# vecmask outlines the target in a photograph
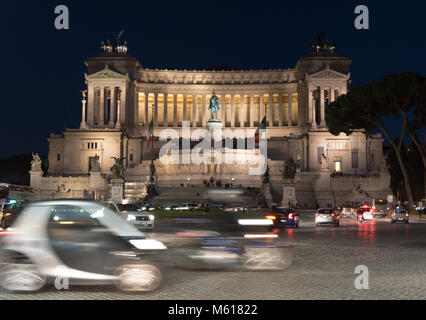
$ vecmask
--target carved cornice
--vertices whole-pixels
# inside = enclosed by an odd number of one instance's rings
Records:
[[[194,70],[190,71],[184,70],[174,70],[140,69],[137,76],[139,83],[180,84],[196,84],[215,85],[238,84],[277,84],[297,82],[297,71],[294,69],[261,70],[233,71],[208,71],[204,70],[200,71]]]
[[[256,84],[248,85],[236,84],[232,85],[192,84],[171,84],[173,85],[166,84],[138,83],[138,91],[141,92],[157,93],[182,94],[203,94],[210,95],[214,89],[218,95],[229,94],[261,94],[259,93],[268,94],[282,94],[291,92],[295,93],[298,91],[298,87],[297,83],[271,84]]]

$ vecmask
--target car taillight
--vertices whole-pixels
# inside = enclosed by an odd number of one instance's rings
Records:
[[[395,216],[395,213],[393,213],[392,216]]]
[[[315,213],[315,216],[319,216],[319,213]]]
[[[277,218],[275,216],[269,215],[264,218],[271,220],[275,220]]]
[[[407,212],[406,216],[408,217],[409,215]]]
[[[288,216],[289,219],[293,219],[293,215],[291,212]]]
[[[334,216],[334,213],[332,213],[331,216]]]

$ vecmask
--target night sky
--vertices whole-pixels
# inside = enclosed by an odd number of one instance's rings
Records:
[[[60,133],[65,127],[78,129],[81,118],[81,91],[84,87],[85,59],[100,53],[99,45],[102,40],[111,39],[114,32],[125,31],[122,38],[128,41],[129,53],[139,59],[143,67],[151,68],[186,69],[204,69],[210,65],[229,65],[236,69],[294,68],[299,57],[309,53],[309,41],[315,39],[315,31],[325,31],[329,39],[336,41],[336,52],[350,57],[353,61],[351,68],[352,85],[361,85],[377,79],[386,74],[413,71],[426,75],[426,21],[425,17],[426,5],[423,1],[252,1],[199,1],[195,2],[179,1],[57,1],[8,1],[2,3],[0,20],[2,25],[1,47],[1,116],[0,134],[3,142],[0,157],[23,153],[36,152],[47,155],[48,149],[47,139],[50,132]],[[360,4],[368,5],[370,13],[370,29],[359,31],[354,28],[354,8]],[[61,4],[67,5],[70,13],[70,30],[56,30],[54,26],[54,8]],[[398,134],[396,126],[393,133]]]

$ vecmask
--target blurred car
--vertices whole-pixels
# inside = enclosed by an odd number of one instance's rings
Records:
[[[391,223],[402,222],[403,222],[406,224],[410,223],[409,222],[409,214],[406,210],[399,207],[398,207],[392,212],[391,217]]]
[[[264,212],[269,212],[270,208],[268,205],[260,205],[257,207],[257,211]]]
[[[229,238],[221,236],[217,233],[213,234],[208,231],[204,232],[201,230],[191,230],[187,231],[180,231],[175,234],[178,239],[192,240],[186,244],[188,244],[185,249],[178,249],[174,255],[174,263],[176,267],[188,269],[205,269],[209,270],[226,269],[261,270],[282,270],[288,267],[292,263],[293,257],[293,250],[290,245],[274,242],[269,238],[252,240],[244,238]]]
[[[296,213],[294,209],[290,208],[282,207],[272,207],[272,209],[269,213],[265,218],[271,220],[272,220],[273,224],[271,228],[283,227],[287,226],[299,228],[299,214]]]
[[[52,200],[32,203],[25,206],[21,213],[9,230],[0,232],[0,286],[7,291],[18,292],[30,292],[39,290],[48,284],[56,283],[56,279],[67,279],[69,284],[115,284],[119,289],[127,291],[152,291],[160,285],[162,276],[158,264],[162,261],[157,253],[168,249],[162,242],[148,238],[131,224],[122,219],[115,213],[101,204],[95,202],[78,200]]]
[[[354,211],[354,209],[349,207],[343,207],[341,210],[341,217],[344,218],[353,217]]]
[[[148,230],[153,230],[155,223],[155,217],[154,215],[142,210],[138,204],[122,204],[116,203],[112,201],[108,201],[104,204],[114,212],[134,225],[141,228]]]
[[[147,203],[143,204],[142,204],[140,208],[141,208],[142,211],[152,211],[156,209],[156,208],[153,204]]]
[[[243,213],[247,213],[247,207],[241,204],[231,204],[233,205],[228,205],[224,206],[222,210],[226,212]]]
[[[7,203],[4,203],[2,206],[0,216],[0,227],[4,230],[8,229],[13,223],[19,215],[21,213],[23,206],[24,208],[24,203],[15,201]]]
[[[374,218],[374,209],[367,205],[362,205],[357,211],[357,220],[362,223],[362,222],[367,221],[372,221]]]
[[[339,214],[336,210],[329,208],[318,208],[315,214],[315,222],[318,227],[322,224],[331,224],[337,226],[335,227],[339,227],[340,223],[340,219]]]
[[[193,211],[193,207],[189,204],[182,204],[174,206],[172,210],[183,211]]]

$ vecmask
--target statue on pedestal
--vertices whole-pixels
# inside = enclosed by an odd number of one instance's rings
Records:
[[[112,178],[115,179],[123,179],[124,177],[124,165],[123,160],[126,158],[122,158],[110,157],[112,158],[116,161],[115,162],[111,169],[113,176]]]
[[[81,90],[82,96],[82,100],[86,100],[87,90]]]
[[[101,171],[101,168],[99,159],[100,159],[98,155],[93,156],[95,157],[91,157],[89,158],[90,164],[90,171]]]
[[[42,161],[40,157],[37,153],[32,153],[33,160],[31,162],[31,170],[37,171],[41,171],[42,169],[41,170]]]
[[[210,120],[218,120],[218,115],[217,117],[218,112],[220,109],[218,98],[216,95],[215,91],[213,91],[212,96],[210,99],[210,103],[208,109],[209,110],[211,111],[212,116]]]
[[[291,157],[289,161],[285,161],[284,164],[284,169],[282,170],[281,171],[283,179],[286,180],[288,179],[292,181],[290,182],[293,182],[296,172],[296,165],[292,157]]]

